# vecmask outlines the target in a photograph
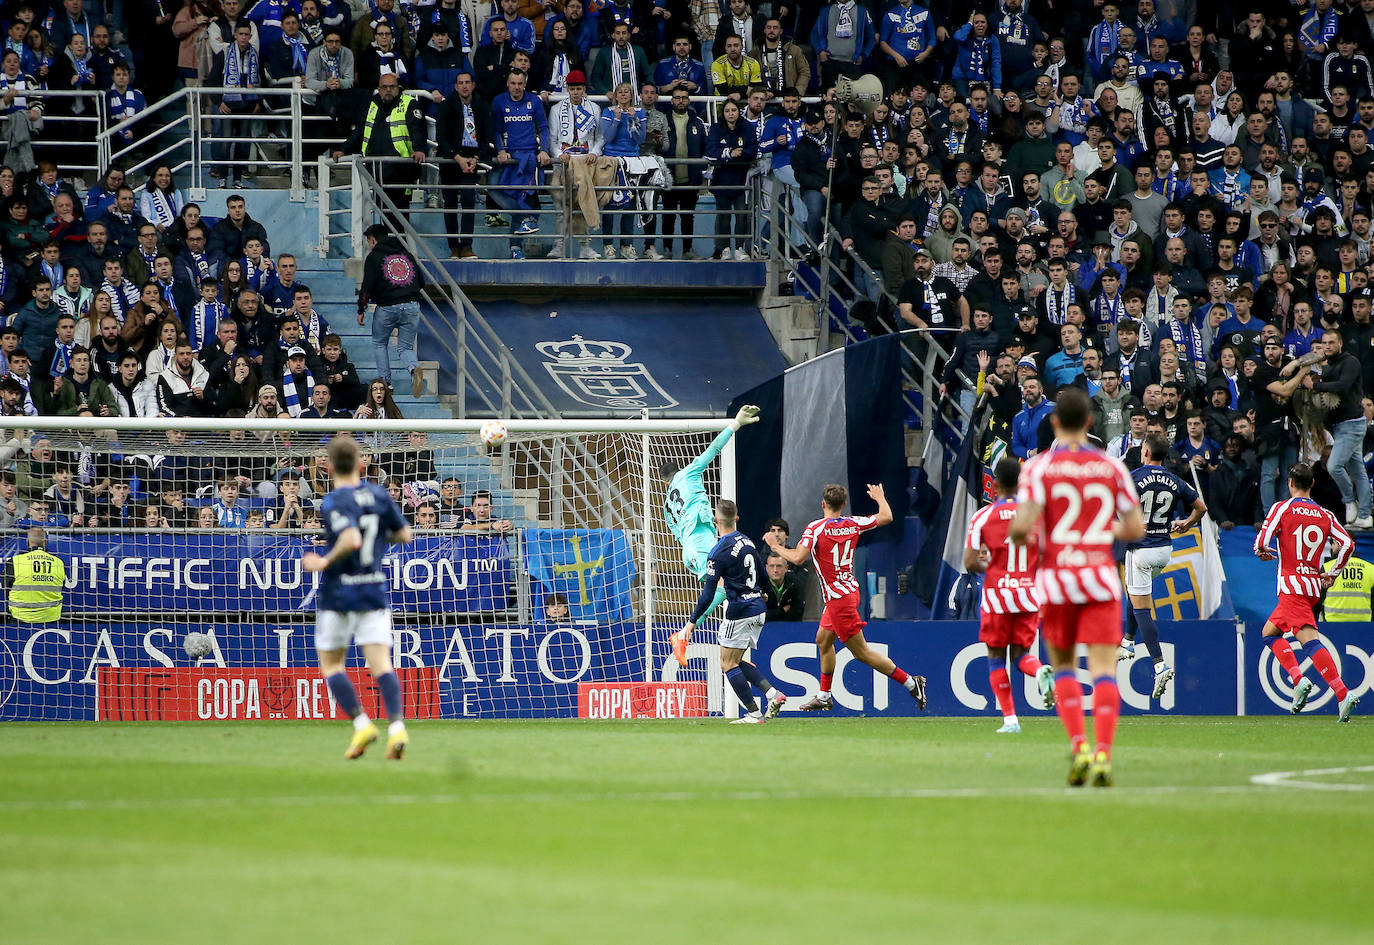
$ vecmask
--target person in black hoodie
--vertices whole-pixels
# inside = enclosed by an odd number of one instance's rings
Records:
[[[425,384],[414,348],[419,320],[419,303],[423,295],[425,280],[417,261],[382,224],[374,224],[364,232],[369,248],[358,299],[358,325],[365,325],[367,304],[374,304],[372,332],[377,375],[390,386],[391,372],[389,341],[393,329],[397,334],[397,352],[411,376],[412,397],[424,395]]]
[[[321,380],[329,385],[331,392],[331,406],[347,410],[350,414],[361,405],[365,397],[365,388],[359,377],[356,369],[343,349],[341,339],[336,334],[328,334],[322,341],[320,355],[324,373],[317,381],[317,387]]]

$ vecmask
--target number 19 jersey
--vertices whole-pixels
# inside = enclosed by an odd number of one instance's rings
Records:
[[[980,612],[986,614],[1035,613],[1041,608],[1034,589],[1035,575],[1039,562],[1039,545],[1035,536],[1025,545],[1011,544],[1007,531],[1018,507],[1015,500],[1002,500],[975,513],[970,523],[966,547],[975,550],[986,547],[990,556],[984,578]]]
[[[1277,503],[1270,509],[1256,538],[1254,549],[1257,554],[1263,549],[1273,549],[1276,538],[1279,563],[1278,594],[1314,598],[1321,597],[1321,565],[1329,540],[1336,545],[1335,570],[1342,568],[1353,551],[1354,545],[1349,535],[1330,512],[1310,499],[1294,497]]]
[[[1040,601],[1051,604],[1080,604],[1121,601],[1122,589],[1113,553],[1112,524],[1118,514],[1140,505],[1131,475],[1120,462],[1091,445],[1057,445],[1026,463],[1021,476],[1017,502],[1032,502],[1041,507],[1041,555],[1036,588]]]
[[[798,542],[798,547],[811,551],[826,602],[859,593],[859,585],[853,570],[854,553],[861,532],[877,527],[876,516],[842,517],[818,520],[809,523]]]
[[[394,501],[382,486],[365,482],[355,486],[337,488],[326,497],[321,508],[327,547],[333,547],[342,533],[355,526],[362,534],[362,547],[340,560],[323,574],[319,589],[319,611],[362,612],[389,609],[389,599],[382,562],[389,543],[388,535],[405,527],[406,523]]]

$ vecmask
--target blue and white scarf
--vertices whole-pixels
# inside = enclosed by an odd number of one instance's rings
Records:
[[[835,37],[840,38],[851,38],[854,34],[854,19],[855,3],[851,0],[836,4],[838,15],[835,27]]]
[[[303,409],[299,395],[297,384],[288,364],[283,369],[282,389],[285,409],[292,418],[300,417]],[[314,381],[308,367],[304,373],[306,388],[306,402],[310,404],[313,400]]]
[[[213,275],[209,264],[208,257],[205,253],[196,253],[188,252],[189,257],[193,263],[196,276],[197,289],[202,280]]]
[[[220,301],[208,302],[203,300],[194,306],[187,324],[188,336],[192,347],[198,351],[216,336],[218,324],[227,314],[227,306]]]
[[[157,188],[152,188],[147,191],[152,205],[155,217],[154,223],[163,228],[175,223],[176,215],[172,197]]]
[[[989,56],[988,46],[989,40],[985,37],[978,40],[970,37],[971,41],[968,64],[968,79],[988,80],[987,72]]]
[[[299,35],[293,38],[283,33],[283,40],[285,44],[291,47],[292,55],[292,71],[301,75],[305,72],[308,52],[305,40]]]
[[[181,315],[175,300],[172,279],[165,282],[158,280],[157,282],[162,299],[168,308],[171,314],[177,321],[181,321]]]
[[[307,318],[301,318],[304,337],[317,352],[322,348],[322,337],[326,329],[318,312],[312,308]]]
[[[225,50],[224,83],[225,87],[244,88],[254,87],[260,84],[260,76],[257,53],[252,44],[240,52],[236,43]],[[225,93],[223,97],[226,102],[244,102],[247,97],[241,93]]]
[[[124,278],[118,286],[112,286],[107,279],[102,281],[101,288],[111,299],[112,313],[122,324],[125,320],[129,311],[139,300],[139,291],[130,280]]]
[[[244,256],[240,260],[244,278],[244,284],[256,291],[260,289],[266,270],[266,266],[260,266],[252,262],[248,257]]]
[[[65,374],[69,368],[71,355],[74,345],[70,344],[57,343],[55,347],[54,356],[50,366],[50,376],[59,377]]]

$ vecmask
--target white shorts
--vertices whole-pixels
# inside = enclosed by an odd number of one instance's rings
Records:
[[[725,619],[721,621],[718,631],[718,642],[720,646],[738,649],[750,649],[756,646],[766,619],[766,614],[760,614],[736,620]]]
[[[317,613],[315,636],[315,649],[325,651],[346,649],[352,641],[361,646],[375,644],[391,646],[393,641],[391,614],[389,609],[361,612],[342,612],[322,610]]]
[[[1128,550],[1125,559],[1126,587],[1128,594],[1141,595],[1151,595],[1153,587],[1153,581],[1170,563],[1172,547],[1166,546]]]

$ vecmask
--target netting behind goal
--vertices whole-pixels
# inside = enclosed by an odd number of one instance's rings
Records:
[[[33,431],[10,438],[11,472],[0,491],[0,517],[8,515],[0,555],[5,560],[27,548],[25,524],[42,524],[67,573],[63,614],[55,623],[22,623],[6,613],[0,642],[0,719],[290,719],[335,717],[334,705],[312,667],[317,579],[300,566],[303,553],[321,548],[318,505],[330,489],[324,446],[330,431],[297,426],[269,431]],[[664,488],[656,472],[667,458],[684,464],[706,448],[721,422],[702,421],[686,432],[617,431],[589,433],[514,430],[502,447],[490,449],[470,430],[359,431],[367,477],[389,488],[417,529],[414,543],[393,547],[384,562],[395,627],[393,652],[412,717],[675,716],[722,709],[713,619],[703,626],[684,670],[672,658],[667,636],[688,617],[700,591],[662,519]],[[378,709],[378,697],[356,653],[350,660],[368,707]],[[708,492],[721,494],[719,462],[706,473]]]

